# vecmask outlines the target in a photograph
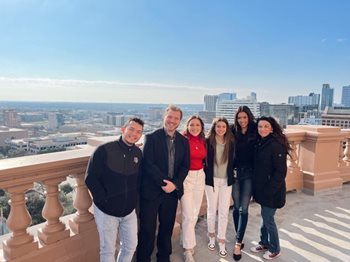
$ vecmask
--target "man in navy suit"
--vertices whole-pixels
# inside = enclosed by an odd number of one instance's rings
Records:
[[[154,248],[155,237],[158,215],[159,223],[157,241],[157,260],[160,262],[169,262],[172,251],[171,238],[174,225],[178,200],[183,194],[183,183],[189,171],[189,148],[187,139],[176,130],[179,125],[182,118],[182,110],[178,107],[174,105],[169,105],[165,111],[163,123],[163,127],[150,134],[146,135],[143,153],[144,154],[141,184],[140,211],[140,221],[139,242],[137,250],[137,262],[149,262]]]

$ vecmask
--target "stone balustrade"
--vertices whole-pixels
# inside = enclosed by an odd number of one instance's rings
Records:
[[[86,146],[85,148],[71,151],[9,159],[0,161],[0,188],[6,190],[10,195],[11,210],[7,222],[7,226],[12,232],[3,243],[3,256],[6,261],[52,261],[59,257],[65,261],[98,261],[98,236],[93,216],[89,211],[92,201],[84,182],[84,175],[88,160],[95,147]],[[27,231],[32,221],[25,204],[25,192],[33,187],[34,182],[44,185],[46,200],[42,212],[43,217],[47,220],[37,232],[37,238]],[[59,200],[59,184],[69,176],[74,177],[77,185],[73,206],[78,210],[70,221],[68,226],[60,220],[64,210]]]
[[[63,261],[98,261],[98,235],[93,216],[89,210],[92,200],[84,182],[84,175],[88,160],[96,145],[115,138],[99,138],[89,140],[89,145],[78,150],[0,160],[0,187],[10,194],[11,210],[6,224],[12,233],[8,234],[3,242],[3,256],[6,261],[55,261],[58,257]],[[342,130],[336,127],[316,126],[289,126],[285,131],[291,145],[292,151],[288,159],[287,190],[300,190],[312,194],[319,194],[333,190],[341,190],[343,183],[350,181],[350,130]],[[31,224],[31,219],[25,204],[25,192],[33,187],[33,183],[41,183],[46,189],[46,201],[41,215],[48,221],[40,225],[36,235],[28,232]],[[59,199],[59,184],[69,176],[76,180],[75,200],[73,204],[77,211],[67,223],[63,223],[62,218],[63,209]],[[177,215],[177,222],[173,232],[178,233],[181,221],[181,217]],[[205,214],[205,200],[200,214]]]

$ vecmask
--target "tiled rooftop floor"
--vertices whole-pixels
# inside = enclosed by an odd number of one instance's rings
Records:
[[[287,262],[295,261],[302,262],[306,261],[319,262],[323,262],[350,261],[350,183],[343,185],[342,192],[330,192],[326,194],[316,196],[312,196],[299,192],[291,192],[287,194],[287,203],[285,207],[277,211],[276,216],[277,225],[278,224],[282,256],[274,260]],[[232,220],[231,211],[227,233],[227,242],[228,256],[224,259],[219,257],[218,251],[210,251],[207,249],[206,222],[206,217],[201,217],[196,227],[197,237],[197,246],[195,249],[195,256],[196,262],[233,261],[232,257],[234,240],[235,235]],[[256,255],[249,251],[250,247],[256,244],[259,239],[260,213],[260,206],[253,202],[250,207],[250,211],[249,220],[245,237],[245,248],[242,254],[242,262],[264,261],[261,254]],[[173,254],[171,258],[173,262],[178,262],[183,261],[183,251],[179,244],[179,238],[176,238],[173,243]]]

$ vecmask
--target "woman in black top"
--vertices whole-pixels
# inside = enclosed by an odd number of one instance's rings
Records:
[[[257,136],[257,132],[255,119],[249,107],[245,106],[240,106],[237,111],[235,117],[235,122],[231,129],[235,137],[236,147],[235,145],[236,153],[234,174],[235,176],[235,183],[233,184],[232,197],[234,202],[233,219],[236,232],[236,243],[234,248],[233,257],[235,261],[241,260],[241,250],[243,247],[242,243],[248,220],[248,209],[252,194],[252,182],[253,170],[254,150],[254,146]]]
[[[285,205],[286,197],[286,186],[285,179],[287,171],[287,167],[286,160],[291,148],[285,135],[283,134],[282,129],[274,118],[270,117],[261,117],[258,121],[258,126],[259,140],[255,150],[254,189],[254,198],[261,207],[261,211],[262,223],[260,229],[260,238],[259,245],[251,248],[251,252],[265,252],[263,258],[269,260],[274,259],[280,256],[280,248],[278,232],[274,217],[277,208],[281,208]]]

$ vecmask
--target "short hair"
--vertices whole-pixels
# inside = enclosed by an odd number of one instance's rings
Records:
[[[181,108],[173,104],[170,104],[165,110],[164,116],[170,111],[180,112],[180,120],[182,120],[183,113],[181,109]]]
[[[137,123],[143,127],[144,127],[144,121],[139,118],[135,117],[131,117],[131,119],[130,117],[124,125],[124,127],[126,127],[131,123],[129,122],[133,122]]]

